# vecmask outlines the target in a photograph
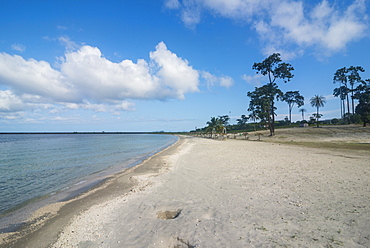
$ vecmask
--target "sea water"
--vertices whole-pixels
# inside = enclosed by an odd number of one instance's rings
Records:
[[[11,212],[27,205],[52,196],[59,195],[52,201],[57,201],[72,197],[91,187],[108,176],[135,165],[151,155],[170,145],[176,141],[177,137],[169,135],[143,134],[0,134],[0,218],[6,216]],[[4,223],[0,224],[0,230],[4,227]]]

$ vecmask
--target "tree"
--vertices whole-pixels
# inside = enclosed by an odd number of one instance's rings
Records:
[[[304,114],[306,111],[306,109],[305,108],[301,108],[300,107],[299,112],[301,112],[302,116],[302,122],[304,119]]]
[[[342,120],[344,118],[345,106],[345,100],[348,93],[347,91],[348,91],[347,87],[343,86],[338,87],[333,90],[333,95],[336,97],[340,96],[340,100],[341,104],[340,103],[341,111],[341,116]]]
[[[359,100],[359,104],[357,105],[355,110],[356,114],[360,115],[361,121],[363,122],[363,126],[366,127],[366,123],[370,123],[370,79],[368,79],[364,81],[363,80],[361,85],[356,88],[356,93],[354,94],[354,98]]]
[[[288,91],[281,97],[283,101],[284,101],[288,103],[289,111],[289,120],[291,124],[291,113],[292,109],[296,103],[298,107],[298,108],[304,105],[304,97],[299,94],[299,91]]]
[[[274,119],[276,107],[274,107],[274,101],[277,96],[281,96],[284,94],[278,88],[274,82],[273,84],[267,84],[263,86],[255,88],[255,91],[249,92],[248,91],[247,96],[251,98],[249,106],[248,111],[255,113],[261,121],[266,121],[270,131],[270,135],[273,136],[274,134]]]
[[[228,115],[224,115],[222,116],[218,116],[218,117],[223,125],[226,126],[230,125],[229,124],[230,117]]]
[[[342,68],[337,70],[334,75],[333,82],[334,83],[339,83],[340,85],[339,89],[345,89],[340,92],[342,92],[345,93],[347,102],[348,113],[350,112],[349,103],[348,91],[347,82],[347,77],[346,72],[347,74],[347,68],[345,67]],[[345,108],[343,111],[343,117],[345,113]],[[350,119],[348,117],[348,123],[350,123]],[[343,87],[343,88],[341,87],[342,85]],[[344,107],[344,102],[343,105]],[[339,93],[341,94],[343,93]]]
[[[354,99],[355,99],[354,96],[355,89],[354,87],[356,83],[361,83],[362,81],[361,77],[359,74],[359,72],[364,72],[365,70],[360,66],[352,66],[347,69],[347,78],[349,83],[351,87],[350,92],[351,92],[352,108],[352,114],[356,113],[355,112]]]
[[[253,121],[254,127],[254,131],[256,131],[256,121],[260,119],[258,114],[259,113],[253,110],[249,110],[248,108],[248,111],[251,111],[249,115],[248,114],[248,119],[251,119]]]
[[[356,99],[354,96],[357,89],[355,85],[364,81],[361,79],[360,72],[366,71],[360,66],[351,66],[348,68],[344,67],[336,71],[334,75],[333,81],[334,83],[338,82],[341,86],[335,89],[334,88],[333,96],[340,96],[340,98],[343,103],[344,108],[344,99],[348,100],[347,101],[347,110],[348,115],[347,116],[344,109],[342,116],[342,118],[345,114],[348,118],[348,123],[351,123],[351,117],[353,117],[355,113],[355,106],[354,99]],[[351,100],[352,116],[350,110],[349,93],[351,93]],[[348,86],[349,83],[350,89]],[[342,110],[342,105],[341,108]]]
[[[274,105],[276,96],[282,93],[278,88],[277,84],[275,83],[276,79],[283,79],[285,84],[294,76],[291,71],[295,70],[291,65],[287,63],[283,63],[280,57],[280,53],[274,53],[267,58],[263,61],[259,63],[253,63],[252,69],[257,70],[256,74],[260,73],[264,76],[268,76],[269,82],[265,86],[265,88],[260,87],[259,91],[264,91],[261,96],[264,96],[264,102],[262,106],[261,110],[265,111],[267,115],[268,124],[270,129],[270,135],[273,136],[274,134],[275,111],[276,109]],[[254,103],[254,107],[256,106]],[[253,100],[256,101],[256,99]]]
[[[246,124],[249,118],[247,117],[249,116],[243,115],[242,114],[240,119],[237,119],[237,124],[241,127],[245,127]]]
[[[316,114],[314,114],[315,119],[316,117],[317,127],[319,127],[319,118],[323,116],[320,114],[319,113],[319,109],[320,107],[324,107],[324,105],[326,102],[326,101],[325,97],[317,95],[316,95],[310,99],[310,103],[312,107],[316,107],[317,111]]]
[[[217,133],[222,133],[225,127],[228,123],[229,119],[230,119],[228,115],[224,115],[226,116],[211,117],[211,120],[206,123],[208,125],[206,128],[206,129],[208,132],[212,132],[213,130]]]

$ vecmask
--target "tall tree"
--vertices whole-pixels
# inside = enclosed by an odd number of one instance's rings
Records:
[[[319,118],[323,115],[319,114],[319,109],[320,107],[324,107],[324,105],[326,102],[326,100],[324,96],[315,95],[315,96],[310,99],[310,103],[312,107],[316,107],[317,111],[315,115],[317,124],[317,127],[319,127]]]
[[[247,96],[251,98],[249,106],[248,111],[255,112],[258,116],[261,121],[266,121],[270,131],[270,135],[273,136],[274,134],[274,127],[273,125],[275,112],[276,108],[273,103],[276,97],[284,95],[280,89],[279,90],[275,82],[271,84],[267,84],[263,86],[255,88],[255,91],[249,92],[248,91]]]
[[[281,98],[282,100],[288,103],[289,111],[289,120],[291,124],[291,113],[292,109],[296,103],[298,107],[298,108],[304,105],[304,97],[299,94],[299,91],[287,91]]]
[[[333,95],[336,97],[340,97],[341,116],[342,120],[344,118],[345,110],[345,100],[348,93],[347,91],[348,91],[347,87],[343,86],[338,87],[333,90]]]
[[[342,94],[345,94],[347,102],[347,108],[348,114],[344,113],[343,112],[343,117],[345,114],[348,118],[348,123],[352,122],[351,121],[351,116],[355,115],[355,106],[354,99],[356,99],[354,95],[356,91],[355,85],[362,82],[361,75],[360,77],[360,72],[364,72],[365,70],[360,66],[351,66],[348,68],[344,67],[340,69],[338,69],[334,75],[333,81],[334,83],[338,82],[340,84],[339,88],[334,89],[334,93],[333,91],[334,96],[340,96],[342,100],[343,98]],[[350,106],[349,95],[351,92],[351,104],[352,114],[350,111]]]
[[[305,108],[301,108],[300,107],[299,112],[301,112],[302,116],[302,122],[304,119],[304,114],[306,111],[306,109]]]
[[[361,83],[362,81],[361,77],[359,74],[359,72],[364,72],[365,70],[360,66],[350,66],[347,70],[347,77],[349,84],[351,87],[350,91],[351,93],[352,111],[353,116],[355,112],[354,97],[355,87],[354,87],[356,83]]]
[[[282,62],[281,58],[279,53],[274,53],[263,61],[259,63],[253,63],[252,69],[257,70],[256,74],[260,73],[264,76],[268,76],[269,81],[266,86],[263,90],[268,91],[263,94],[267,97],[265,100],[269,101],[267,110],[265,110],[268,115],[268,122],[270,130],[270,135],[273,136],[275,128],[274,129],[275,115],[275,99],[277,95],[281,93],[277,86],[275,82],[278,79],[282,79],[285,83],[289,81],[294,76],[291,71],[295,69],[288,63]]]
[[[348,116],[348,123],[350,123],[349,112],[350,114],[349,99],[348,94],[349,92],[347,82],[348,82],[347,75],[347,69],[348,68],[344,67],[337,70],[334,75],[333,82],[334,83],[339,83],[340,87],[338,87],[344,90],[341,92],[345,92],[347,102]],[[344,110],[343,117],[345,114],[345,108]],[[343,85],[343,89],[342,87]]]
[[[370,123],[370,79],[368,79],[364,81],[363,80],[361,85],[359,85],[356,89],[356,93],[354,94],[354,98],[359,100],[359,104],[357,105],[355,110],[357,115],[358,114],[359,114],[361,119],[363,122],[363,126],[366,127],[367,123]]]

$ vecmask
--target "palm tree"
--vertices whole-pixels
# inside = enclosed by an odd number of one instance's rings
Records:
[[[300,108],[299,111],[300,112],[302,113],[302,122],[304,119],[304,114],[306,111],[306,109],[304,108]]]
[[[316,107],[317,111],[315,116],[316,118],[317,123],[317,127],[319,127],[319,119],[322,115],[319,114],[319,109],[320,107],[324,107],[324,105],[326,102],[326,98],[323,96],[316,95],[310,99],[310,103],[312,107]]]

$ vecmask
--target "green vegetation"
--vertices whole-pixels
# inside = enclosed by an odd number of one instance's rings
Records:
[[[251,98],[248,110],[255,113],[254,116],[257,116],[260,120],[264,122],[268,125],[270,132],[270,136],[274,136],[275,126],[275,113],[276,109],[275,104],[275,99],[283,98],[284,94],[278,87],[279,86],[275,83],[276,79],[282,79],[286,83],[292,79],[294,75],[291,73],[294,69],[290,64],[282,62],[281,58],[279,53],[274,53],[267,58],[263,61],[259,63],[253,63],[252,69],[257,70],[256,74],[260,73],[264,76],[268,76],[269,82],[265,85],[261,87],[256,87],[254,91],[247,93],[247,96]]]
[[[310,105],[318,110],[306,122],[304,114],[308,111],[304,108],[300,108],[304,105],[304,97],[297,91],[292,91],[282,92],[276,82],[279,78],[285,83],[289,82],[294,76],[291,71],[295,70],[291,64],[282,62],[279,53],[274,53],[261,62],[253,64],[252,69],[264,76],[268,77],[268,83],[260,87],[255,87],[254,91],[246,92],[250,100],[248,109],[249,115],[244,114],[238,119],[236,124],[230,125],[229,123],[230,117],[227,115],[215,117],[211,117],[210,121],[206,122],[207,126],[191,131],[199,133],[222,134],[226,132],[231,133],[242,133],[261,130],[269,130],[270,136],[274,136],[275,132],[275,128],[288,127],[295,127],[315,124],[318,128],[320,123],[323,125],[328,125],[333,124],[337,125],[354,123],[355,124],[362,123],[364,127],[370,121],[370,79],[362,80],[360,73],[365,71],[362,67],[358,66],[343,67],[337,70],[334,74],[333,82],[340,85],[333,90],[333,95],[340,98],[341,117],[330,120],[318,121],[323,115],[319,113],[319,108],[324,107],[326,101],[324,96],[316,95],[310,99]],[[279,100],[287,102],[289,110],[289,118],[287,117],[282,120],[276,121],[275,118],[277,109],[274,102]],[[296,104],[302,116],[302,120],[292,124],[291,111]]]
[[[335,88],[333,91],[333,95],[336,97],[340,97],[341,118],[347,120],[348,124],[353,123],[363,122],[364,126],[369,122],[370,116],[370,84],[370,79],[362,80],[360,73],[366,71],[360,66],[351,66],[348,68],[344,67],[337,70],[334,75],[333,82],[335,83],[339,83],[339,87]],[[355,105],[355,99],[359,100],[358,109]],[[345,105],[347,105],[347,113],[346,110]]]

